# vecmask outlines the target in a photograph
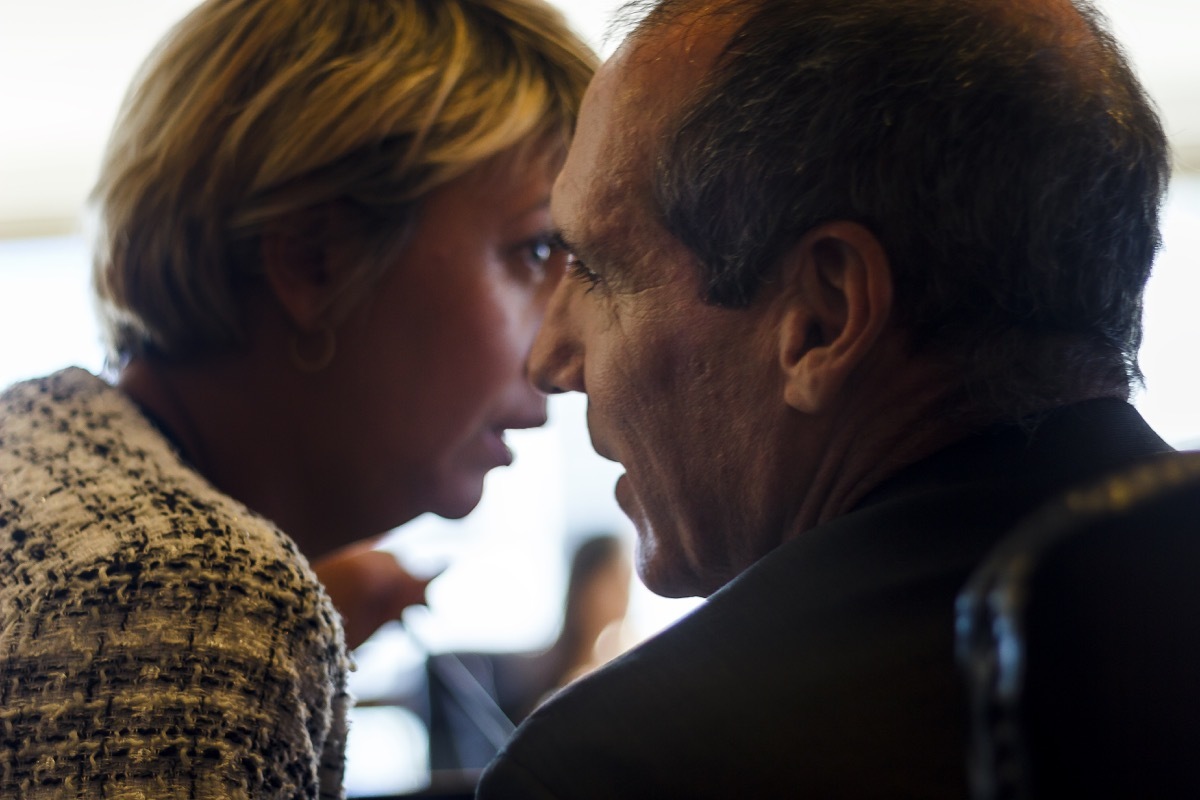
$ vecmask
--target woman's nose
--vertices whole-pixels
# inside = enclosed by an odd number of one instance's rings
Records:
[[[584,391],[583,376],[583,346],[578,334],[579,322],[573,310],[573,282],[564,279],[555,289],[549,301],[542,325],[534,340],[529,357],[528,370],[531,382],[541,391],[550,394],[572,391]]]

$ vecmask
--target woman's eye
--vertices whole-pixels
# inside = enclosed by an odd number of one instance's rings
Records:
[[[536,240],[531,243],[529,252],[533,260],[543,264],[552,257],[554,250],[552,242],[548,238]]]
[[[538,280],[544,279],[554,268],[554,262],[561,261],[559,271],[565,266],[567,256],[553,235],[547,234],[530,240],[520,246],[520,256],[526,268]]]

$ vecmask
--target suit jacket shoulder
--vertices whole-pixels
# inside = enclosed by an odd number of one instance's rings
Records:
[[[1168,449],[1126,404],[1100,401],[1088,408],[1069,410],[1035,428],[988,433],[904,471],[855,511],[786,543],[763,559],[674,626],[557,695],[527,720],[482,777],[479,798],[742,797],[965,797],[965,704],[953,655],[953,601],[974,566],[1026,512],[1090,474]]]

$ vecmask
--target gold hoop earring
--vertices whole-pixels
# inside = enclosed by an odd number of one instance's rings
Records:
[[[290,355],[293,365],[302,372],[315,373],[324,370],[332,361],[336,352],[336,336],[331,325],[323,324],[312,333],[312,338],[301,332],[294,333],[290,342]]]

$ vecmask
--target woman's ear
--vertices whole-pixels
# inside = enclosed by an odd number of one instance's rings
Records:
[[[782,269],[783,295],[787,304],[781,319],[779,358],[785,378],[785,401],[796,410],[816,415],[833,407],[852,373],[864,361],[887,326],[892,312],[893,284],[891,268],[885,250],[873,233],[859,223],[836,221],[823,224],[809,231],[785,256]]]
[[[321,323],[332,302],[338,282],[337,267],[319,221],[311,219],[314,215],[306,215],[304,220],[292,219],[265,232],[260,239],[260,255],[266,280],[273,294],[298,330],[311,331]]]

